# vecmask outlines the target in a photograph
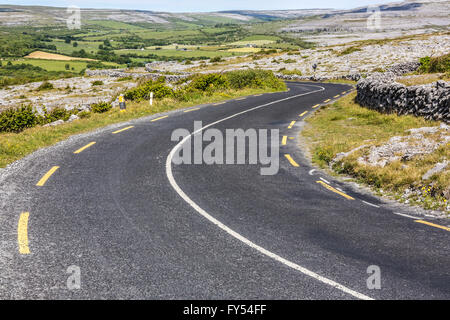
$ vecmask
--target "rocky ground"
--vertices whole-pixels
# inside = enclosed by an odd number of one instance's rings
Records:
[[[401,160],[406,162],[416,157],[422,156],[431,153],[441,146],[450,142],[450,126],[443,124],[439,127],[426,127],[408,130],[409,135],[392,137],[387,143],[379,146],[372,146],[365,155],[358,158],[358,162],[363,165],[377,166],[384,167],[390,163]],[[437,166],[424,175],[425,179],[433,174],[437,174],[446,168],[446,166]],[[343,156],[347,156],[356,151],[366,146],[362,146],[344,154],[339,154],[334,161],[342,159]]]
[[[117,78],[102,76],[96,76],[92,77],[82,77],[54,80],[49,81],[55,89],[39,91],[38,89],[42,82],[38,82],[14,86],[4,89],[0,89],[0,110],[5,108],[31,104],[39,111],[44,107],[51,109],[55,107],[63,107],[69,110],[81,106],[85,106],[102,101],[110,101],[127,89],[136,86],[136,82],[132,80],[121,81]],[[98,85],[92,85],[96,81],[100,81],[104,84]]]
[[[228,58],[222,63],[212,63],[199,61],[193,62],[194,66],[175,62],[157,63],[155,69],[168,72],[199,71],[217,70],[222,71],[246,68],[258,68],[270,70],[277,72],[281,69],[292,70],[299,70],[305,76],[329,77],[330,78],[359,73],[368,73],[379,70],[384,70],[396,64],[411,61],[416,61],[423,56],[438,56],[450,52],[450,34],[428,36],[424,35],[410,39],[389,41],[385,40],[378,44],[366,44],[358,42],[342,45],[323,47],[273,55],[254,60],[253,58]],[[356,48],[354,52],[344,54],[345,50],[352,47]],[[316,72],[312,69],[313,64],[317,64]]]

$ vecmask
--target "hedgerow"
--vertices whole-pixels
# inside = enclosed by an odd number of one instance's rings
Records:
[[[129,100],[137,101],[148,100],[151,92],[154,92],[154,98],[158,99],[170,97],[182,101],[186,101],[199,96],[219,91],[234,90],[238,90],[246,88],[257,88],[281,90],[286,88],[284,82],[276,78],[271,71],[249,69],[245,70],[234,71],[221,74],[215,73],[205,74],[193,76],[189,78],[190,82],[188,85],[174,90],[166,85],[162,79],[155,81],[149,81],[125,93],[124,97]],[[175,84],[182,85],[187,79],[183,79]]]

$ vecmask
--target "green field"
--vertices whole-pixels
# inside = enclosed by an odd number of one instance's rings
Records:
[[[7,60],[3,63],[7,63],[7,61],[11,61],[13,65],[25,64],[29,64],[35,66],[40,67],[48,71],[71,71],[77,73],[87,68],[88,62],[82,61],[60,61],[54,60],[32,59],[19,59],[15,60]],[[109,66],[114,67],[120,66],[114,63],[104,62],[102,63]],[[70,65],[70,70],[66,70],[66,64]]]
[[[72,54],[73,51],[77,51],[82,49],[89,53],[95,53],[98,51],[99,47],[102,43],[103,42],[85,41],[73,41],[69,44],[64,42],[65,41],[58,39],[56,39],[51,42],[56,46],[58,52],[61,54],[68,55]],[[74,47],[73,44],[75,42],[79,45],[76,47]]]
[[[35,51],[40,51],[98,61],[96,65],[91,63],[90,68],[101,68],[109,65],[116,67],[142,67],[146,62],[162,60],[204,60],[213,58],[252,55],[263,49],[299,49],[302,44],[300,39],[291,39],[275,31],[282,23],[280,22],[264,22],[256,18],[251,22],[238,20],[216,14],[207,15],[201,14],[190,15],[191,21],[168,17],[168,23],[134,22],[130,23],[111,20],[105,15],[103,20],[100,12],[94,20],[84,19],[80,30],[70,30],[64,25],[57,25],[37,27],[28,26],[16,27],[0,27],[0,59],[11,61],[14,65],[25,63],[42,68],[48,72],[68,72],[72,76],[87,68],[89,61],[74,61],[70,62],[26,59],[22,58]],[[6,70],[9,84],[26,81],[26,72],[22,67],[20,77],[14,80],[14,74]]]
[[[233,56],[233,53],[231,52],[220,50],[215,51],[197,50],[187,50],[187,51],[172,49],[167,49],[155,50],[149,49],[139,50],[141,49],[134,50],[126,49],[124,50],[115,50],[115,53],[119,55],[124,54],[133,54],[144,57],[150,55],[148,54],[153,54],[162,57],[168,57],[191,58],[201,58],[203,57],[208,58],[212,58],[218,56],[222,57],[226,57]]]

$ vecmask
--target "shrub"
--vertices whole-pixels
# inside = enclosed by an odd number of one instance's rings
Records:
[[[362,51],[360,48],[356,47],[349,47],[339,53],[338,55],[341,56],[350,54],[355,52]]]
[[[275,76],[271,71],[264,70],[260,70],[248,69],[249,70],[232,71],[225,74],[229,82],[232,89],[255,88],[268,88],[280,90],[285,89],[286,87],[285,83],[277,78]]]
[[[31,106],[20,106],[22,107],[7,109],[0,113],[0,132],[19,132],[27,128],[30,128],[36,125],[37,121],[36,115]]]
[[[45,109],[45,113],[44,115],[45,119],[42,121],[45,123],[50,123],[58,120],[62,120],[67,121],[71,114],[71,112],[67,111],[65,108],[57,107],[55,108],[54,108],[49,112],[48,113]]]
[[[450,72],[450,54],[448,54],[438,57],[432,57],[434,58],[428,57],[429,56],[420,59],[420,63],[421,65],[419,68],[419,72],[424,73],[441,73]]]
[[[162,79],[157,80],[159,81],[154,81],[150,80],[139,86],[126,92],[124,96],[127,100],[137,101],[148,100],[150,97],[150,93],[153,92],[156,99],[161,99],[167,97],[171,97],[175,94],[172,89],[166,86]]]
[[[284,68],[283,68],[278,71],[285,75],[295,75],[302,76],[302,74],[301,70],[296,69],[290,70],[288,70]]]
[[[104,81],[99,80],[94,81],[92,82],[92,86],[97,86],[105,84],[102,82]]]
[[[116,80],[116,81],[120,82],[125,81],[129,81],[133,80],[133,77],[131,76],[125,76],[127,77],[123,77]]]
[[[91,114],[89,111],[81,111],[83,112],[79,112],[78,115],[81,119],[88,118],[92,115]]]
[[[224,60],[219,56],[217,56],[210,59],[211,64],[212,63],[222,62]]]
[[[103,113],[108,111],[111,110],[112,106],[110,103],[104,102],[98,102],[100,103],[92,104],[91,107],[92,112],[97,113]]]
[[[54,89],[54,88],[53,84],[49,83],[51,82],[45,81],[37,88],[37,91],[41,91]]]
[[[198,76],[193,79],[189,86],[194,89],[202,91],[214,91],[220,89],[225,89],[229,87],[229,84],[227,79],[224,75],[213,73],[209,74],[207,74]]]

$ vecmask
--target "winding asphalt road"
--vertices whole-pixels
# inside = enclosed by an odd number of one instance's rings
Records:
[[[336,99],[353,88],[335,84],[288,83],[290,91],[249,97],[216,105],[211,104],[137,120],[71,138],[53,147],[38,151],[0,172],[0,298],[95,299],[446,299],[450,299],[450,247],[448,221],[413,216],[407,210],[394,212],[378,200],[312,169],[298,147],[298,137],[305,117],[326,101]],[[280,145],[280,171],[274,176],[260,176],[260,165],[173,165],[170,161],[178,143],[170,140],[173,130],[184,127],[192,132],[195,119],[215,129],[279,129],[283,145]],[[70,274],[66,272],[69,266],[78,266],[81,272],[81,290],[69,290],[66,284]],[[369,289],[367,283],[369,266],[378,266],[381,272],[381,289]]]

